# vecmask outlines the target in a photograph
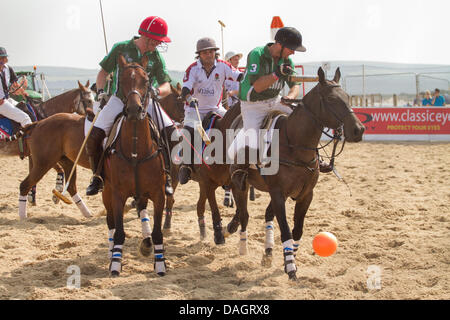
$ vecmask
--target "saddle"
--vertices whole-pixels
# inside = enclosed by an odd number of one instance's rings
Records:
[[[216,119],[221,119],[222,117],[217,113],[213,111],[210,111],[204,118],[202,122],[202,126],[205,131],[206,131],[214,127],[214,126]]]

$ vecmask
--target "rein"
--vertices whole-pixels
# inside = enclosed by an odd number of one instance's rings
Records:
[[[143,163],[147,161],[151,160],[157,157],[161,150],[159,147],[157,150],[151,154],[141,159],[138,159],[137,148],[138,137],[137,134],[137,120],[133,120],[133,124],[132,149],[131,158],[126,157],[123,153],[122,139],[120,139],[120,149],[114,153],[120,158],[130,164],[133,168],[135,180],[135,199],[139,199],[140,197],[138,166]],[[144,118],[138,121],[146,120],[145,114],[147,109],[148,93],[147,89],[144,97],[134,88],[134,84],[133,82],[132,90],[129,92],[124,100],[122,100],[124,103],[124,109],[126,110],[127,103],[129,98],[132,94],[137,94],[140,100],[141,104],[142,111],[140,112],[144,114]],[[129,65],[124,68],[133,68],[145,70],[142,66],[138,65]]]
[[[345,139],[344,139],[340,150],[336,155],[337,145],[342,139],[344,120],[350,115],[354,113],[353,110],[349,110],[342,119],[329,107],[324,103],[324,99],[319,89],[320,102],[320,106],[325,108],[340,124],[338,129],[334,130],[334,134],[330,135],[324,128],[325,126],[319,118],[303,103],[302,99],[284,99],[284,102],[289,103],[293,109],[297,107],[303,107],[309,117],[313,119],[315,124],[323,134],[332,139],[324,145],[316,148],[312,148],[290,144],[286,125],[285,128],[285,133],[287,141],[287,144],[279,144],[292,149],[312,150],[316,151],[316,156],[311,161],[307,162],[299,160],[293,161],[282,159],[279,160],[280,163],[293,167],[305,167],[312,172],[316,170],[318,167],[320,168],[319,162],[321,162],[319,158],[324,158],[319,154],[319,150],[323,149],[326,155],[325,147],[326,147],[333,142],[333,150],[331,156],[325,156],[329,159],[331,159],[329,164],[325,165],[321,168],[321,172],[327,172],[334,171],[334,159],[342,153],[345,145]],[[328,87],[340,87],[340,85],[336,84],[327,86]],[[314,168],[309,166],[314,163],[318,163]]]

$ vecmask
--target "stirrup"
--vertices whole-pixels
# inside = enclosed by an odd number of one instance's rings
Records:
[[[91,179],[90,184],[87,188],[86,191],[86,195],[90,196],[91,195],[95,195],[103,191],[103,187],[104,183],[102,177],[98,175],[94,175]]]

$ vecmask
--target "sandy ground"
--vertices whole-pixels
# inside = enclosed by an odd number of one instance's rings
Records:
[[[367,143],[349,144],[337,162],[338,169],[350,186],[352,196],[344,183],[338,181],[334,175],[322,174],[315,190],[315,197],[306,218],[303,237],[297,259],[299,281],[291,282],[283,271],[282,250],[277,223],[275,233],[274,264],[269,268],[263,268],[260,263],[264,247],[264,210],[268,203],[268,195],[257,192],[256,202],[250,202],[249,241],[249,255],[239,256],[238,249],[239,236],[234,233],[222,247],[214,244],[209,206],[207,213],[208,238],[200,242],[195,207],[198,194],[198,183],[192,182],[178,188],[171,234],[165,237],[166,255],[170,269],[164,278],[154,274],[152,258],[143,258],[138,254],[137,247],[141,239],[141,226],[134,209],[125,217],[126,240],[124,248],[124,267],[120,278],[110,278],[108,271],[106,218],[100,215],[103,205],[99,196],[84,200],[95,214],[93,219],[84,219],[75,205],[53,204],[51,194],[56,174],[50,171],[38,185],[38,206],[28,208],[28,221],[18,221],[18,184],[27,175],[27,162],[14,158],[1,157],[0,218],[0,299],[9,299],[450,299],[450,144],[410,143]],[[339,245],[336,254],[325,259],[313,254],[312,239],[319,231],[329,231],[336,235]],[[79,266],[81,273],[81,289],[67,289],[68,268],[73,265]],[[91,174],[88,170],[80,168],[78,172],[79,193],[83,194]],[[233,209],[221,207],[224,225],[228,224],[233,214]],[[293,200],[287,200],[288,220],[292,228]],[[218,202],[223,203],[223,191],[217,190]],[[377,290],[375,281],[378,277],[381,287]],[[368,287],[368,279],[374,286]]]

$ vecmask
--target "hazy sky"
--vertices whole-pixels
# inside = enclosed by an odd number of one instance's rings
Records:
[[[362,60],[413,63],[450,64],[450,0],[308,0],[280,1],[254,0],[236,1],[196,0],[189,1],[177,0],[162,1],[146,0],[102,0],[109,49],[117,42],[130,39],[135,35],[142,20],[148,16],[157,15],[165,19],[169,27],[169,37],[173,39],[164,55],[168,69],[183,71],[194,61],[196,43],[199,38],[207,36],[214,38],[221,48],[221,31],[218,19],[225,23],[224,38],[225,53],[230,50],[244,53],[243,65],[249,51],[270,41],[270,23],[273,16],[279,15],[286,26],[294,26],[301,32],[307,53],[295,53],[294,59],[296,63],[333,60]],[[99,0],[1,0],[2,8],[0,45],[7,48],[11,65],[63,66],[85,68],[99,68],[98,63],[105,55]]]

